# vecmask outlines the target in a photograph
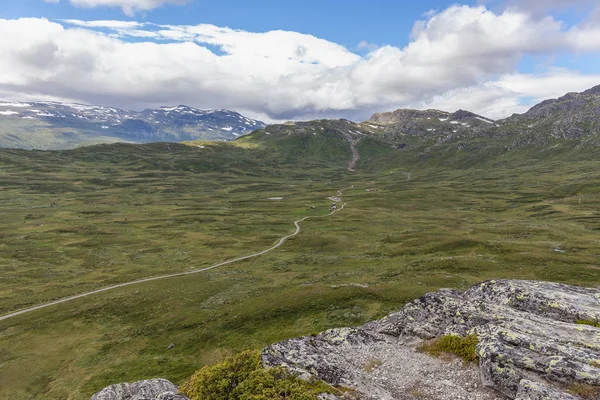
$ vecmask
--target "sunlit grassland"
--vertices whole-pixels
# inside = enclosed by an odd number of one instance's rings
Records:
[[[245,348],[260,348],[275,341],[339,326],[356,325],[382,316],[426,292],[442,287],[465,288],[481,280],[501,278],[542,279],[590,286],[600,284],[600,207],[600,172],[594,157],[560,158],[509,154],[500,158],[474,160],[471,155],[453,158],[434,153],[427,161],[422,154],[392,152],[379,142],[363,147],[359,172],[352,174],[339,165],[307,160],[301,167],[285,164],[259,147],[236,148],[220,154],[221,149],[149,146],[100,147],[92,151],[28,154],[9,152],[0,156],[0,281],[1,313],[118,282],[201,267],[266,248],[282,236],[293,232],[293,221],[304,215],[324,215],[338,189],[355,186],[344,191],[345,209],[333,216],[304,221],[301,234],[270,254],[200,274],[136,285],[88,297],[0,322],[0,399],[88,399],[92,393],[108,384],[161,376],[179,383],[203,365]],[[282,195],[284,200],[267,200]]]

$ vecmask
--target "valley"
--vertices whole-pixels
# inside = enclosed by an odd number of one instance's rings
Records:
[[[255,1],[149,0],[0,0],[0,400],[600,400],[600,0]]]
[[[180,384],[198,368],[245,349],[258,349],[277,341],[342,326],[355,326],[385,315],[417,297],[441,287],[465,288],[487,279],[510,278],[535,279],[591,286],[598,285],[600,173],[597,167],[597,147],[585,145],[589,139],[544,138],[534,142],[518,142],[521,137],[469,135],[442,141],[425,127],[423,135],[407,134],[393,126],[327,120],[271,126],[229,143],[207,142],[102,145],[63,151],[0,150],[0,224],[2,232],[0,314],[134,280],[198,270],[275,246],[282,237],[295,233],[292,222],[308,217],[298,234],[264,255],[203,272],[117,288],[0,321],[0,397],[10,399],[86,399],[108,384],[160,376]],[[311,218],[330,214],[331,199],[342,187],[344,208],[326,218]],[[352,172],[347,169],[354,158],[350,138],[359,154]]]

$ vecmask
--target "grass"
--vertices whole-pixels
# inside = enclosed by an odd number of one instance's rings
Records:
[[[596,386],[589,385],[583,384],[572,384],[566,387],[567,391],[583,399],[590,400],[597,399],[600,394],[600,388]]]
[[[377,359],[372,359],[365,363],[365,364],[363,367],[363,369],[367,372],[371,373],[372,372],[376,369],[380,367],[384,363],[381,360]]]
[[[453,335],[447,335],[423,344],[419,348],[420,351],[426,352],[433,356],[438,357],[443,353],[451,353],[461,358],[466,362],[472,362],[477,360],[476,347],[478,343],[478,339],[475,335],[471,335],[464,337]]]
[[[576,324],[582,325],[586,325],[598,328],[600,328],[600,323],[590,320],[578,320],[577,319]]]
[[[575,150],[565,144],[562,151],[529,149],[502,152],[481,141],[471,153],[438,148],[426,152],[416,143],[392,152],[385,139],[360,142],[361,160],[356,173],[346,171],[348,153],[334,136],[320,141],[336,146],[336,156],[323,157],[317,145],[302,137],[302,151],[294,152],[282,138],[276,152],[261,140],[250,137],[239,143],[206,144],[206,148],[170,144],[101,146],[62,152],[0,150],[0,314],[132,279],[199,268],[272,246],[278,238],[294,231],[292,222],[302,216],[328,214],[329,199],[340,188],[355,186],[343,192],[346,209],[328,218],[304,221],[301,234],[269,254],[196,275],[144,283],[84,298],[0,322],[0,397],[11,400],[48,399],[86,399],[108,384],[162,376],[180,385],[200,368],[246,349],[259,349],[273,342],[335,327],[357,325],[383,316],[425,293],[443,287],[466,288],[485,279],[513,278],[546,280],[589,286],[600,284],[598,231],[600,227],[600,171],[592,149]],[[266,200],[281,195],[284,201]]]

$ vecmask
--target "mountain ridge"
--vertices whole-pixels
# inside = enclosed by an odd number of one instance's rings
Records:
[[[106,106],[53,102],[0,102],[0,147],[22,148],[31,149],[65,149],[92,144],[118,142],[144,143],[162,141],[179,142],[189,140],[231,140],[249,133],[256,129],[266,126],[263,122],[246,117],[236,112],[222,109],[214,110],[202,110],[183,105],[173,106],[163,106],[157,109],[147,109],[140,111],[135,111]]]
[[[157,142],[178,142],[200,140],[233,140],[254,132],[262,132],[271,137],[258,134],[253,136],[262,140],[277,140],[281,134],[296,136],[304,132],[314,135],[325,129],[337,132],[353,145],[368,136],[386,138],[403,147],[409,141],[436,145],[451,142],[462,148],[481,137],[499,138],[513,137],[512,148],[528,144],[546,145],[556,139],[581,139],[592,145],[600,144],[600,84],[581,93],[571,92],[559,98],[545,100],[530,108],[527,112],[496,120],[462,109],[455,111],[403,109],[387,112],[375,113],[368,121],[326,120],[302,121],[268,125],[228,110],[201,110],[183,105],[133,111],[103,106],[92,106],[73,103],[41,102],[22,103],[0,102],[0,147],[35,149],[67,149],[85,145],[120,142],[142,143]]]
[[[600,135],[600,84],[582,92],[570,92],[558,98],[545,100],[529,109],[525,114],[514,114],[510,117],[499,121],[501,132],[511,134],[518,132],[526,134],[530,133],[545,134],[551,137],[568,139],[577,138],[582,138]]]

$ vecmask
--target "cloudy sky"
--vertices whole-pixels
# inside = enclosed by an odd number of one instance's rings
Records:
[[[523,112],[536,102],[600,84],[600,7],[597,0],[479,0],[456,2],[440,0],[401,1],[391,0],[131,0],[1,0],[0,19],[0,99],[14,101],[57,100],[117,106],[130,109],[185,104],[201,108],[227,108],[267,121],[340,117],[362,121],[375,112],[404,108],[468,109],[493,118],[507,117],[515,112]]]

